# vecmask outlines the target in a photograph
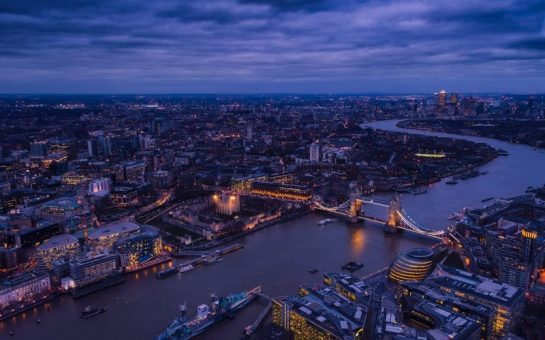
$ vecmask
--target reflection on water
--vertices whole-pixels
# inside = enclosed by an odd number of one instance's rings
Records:
[[[346,224],[341,219],[321,228],[317,227],[317,222],[329,216],[310,214],[295,220],[283,223],[253,234],[238,241],[244,244],[244,249],[224,257],[222,262],[209,266],[201,266],[188,273],[158,280],[153,273],[178,263],[187,261],[187,259],[175,259],[172,264],[163,264],[127,276],[127,282],[75,300],[68,295],[63,295],[51,303],[37,308],[37,315],[27,311],[26,318],[21,315],[0,323],[0,339],[9,338],[7,332],[12,328],[16,334],[15,339],[93,340],[100,339],[116,339],[147,340],[155,338],[178,314],[179,303],[187,302],[191,317],[198,305],[209,301],[209,292],[215,292],[222,296],[250,287],[261,285],[269,296],[296,294],[298,285],[321,283],[321,275],[310,274],[308,269],[317,268],[321,273],[341,270],[342,265],[352,260],[365,263],[365,267],[356,274],[361,275],[373,272],[389,264],[399,252],[412,248],[432,245],[430,241],[403,235],[385,235],[380,225],[369,223]],[[263,306],[257,304],[238,314],[235,319],[222,322],[207,331],[201,339],[212,340],[239,339],[242,329],[253,322]],[[80,311],[87,305],[93,305],[107,308],[108,313],[86,320],[79,319]],[[41,318],[41,323],[37,326],[36,318]]]
[[[362,228],[361,228],[355,227],[357,228],[351,228],[350,231],[350,243],[351,253],[353,257],[358,257],[362,255],[364,247],[365,247],[365,241],[364,232]]]

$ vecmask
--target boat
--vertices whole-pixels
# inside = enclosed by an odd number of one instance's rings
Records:
[[[314,274],[318,273],[318,269],[312,269],[308,271],[310,274]]]
[[[85,319],[87,319],[93,317],[106,311],[107,310],[103,308],[99,308],[92,306],[86,306],[81,313],[80,318]]]
[[[489,201],[493,199],[493,197],[487,197],[489,198],[482,199],[481,202],[485,202]]]
[[[337,220],[335,219],[331,218],[329,219],[325,219],[318,222],[319,227],[320,226],[323,226],[331,223]]]
[[[456,180],[453,179],[448,181],[445,183],[448,185],[454,185],[458,183]]]
[[[157,273],[156,276],[158,279],[162,279],[175,274],[178,272],[178,269],[174,267],[172,267],[165,270],[163,270]]]
[[[498,155],[501,156],[509,156],[509,154],[506,150],[500,149],[498,149],[496,150]]]
[[[204,258],[204,260],[203,260],[205,264],[210,264],[223,260],[219,255],[215,254],[211,255],[210,255]]]
[[[187,272],[193,270],[194,268],[192,264],[187,264],[183,265],[180,265],[178,268],[178,272],[182,273],[183,272]]]
[[[251,290],[245,291],[218,298],[212,294],[212,302],[210,305],[202,304],[197,307],[197,315],[191,319],[187,319],[186,314],[186,308],[185,304],[180,306],[181,315],[173,320],[173,322],[166,328],[164,332],[157,337],[157,340],[183,340],[190,339],[200,334],[213,325],[225,318],[233,316],[237,312],[249,304],[261,291],[261,287],[257,287]]]
[[[355,261],[351,261],[341,267],[343,268],[341,269],[346,270],[352,272],[356,271],[362,268],[363,266],[363,264]]]
[[[427,192],[427,190],[423,188],[416,188],[409,191],[414,195],[418,195],[423,194]]]

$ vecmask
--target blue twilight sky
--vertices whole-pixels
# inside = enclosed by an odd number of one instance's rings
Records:
[[[0,93],[129,93],[134,92],[147,93],[334,92],[433,92],[440,88],[463,92],[545,92],[545,0],[348,0],[344,1],[298,0],[0,0]]]

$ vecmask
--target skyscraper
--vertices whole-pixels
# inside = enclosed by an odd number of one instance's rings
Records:
[[[310,156],[309,158],[311,163],[318,163],[320,160],[320,145],[317,143],[312,143],[310,146]]]

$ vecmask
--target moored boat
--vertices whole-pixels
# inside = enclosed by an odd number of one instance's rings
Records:
[[[186,264],[184,265],[180,265],[178,268],[178,272],[182,273],[185,272],[193,270],[194,268],[192,264]]]
[[[80,318],[85,319],[93,317],[106,311],[107,310],[103,308],[99,308],[92,306],[86,306],[83,310],[80,315]]]
[[[197,307],[197,315],[191,319],[187,319],[186,314],[186,305],[180,305],[181,315],[174,320],[157,339],[160,340],[183,340],[190,339],[200,334],[213,325],[225,318],[233,316],[237,312],[250,303],[261,291],[261,287],[257,287],[251,290],[233,294],[226,297],[222,297],[218,298],[212,294],[212,302],[210,305],[202,304]]]

